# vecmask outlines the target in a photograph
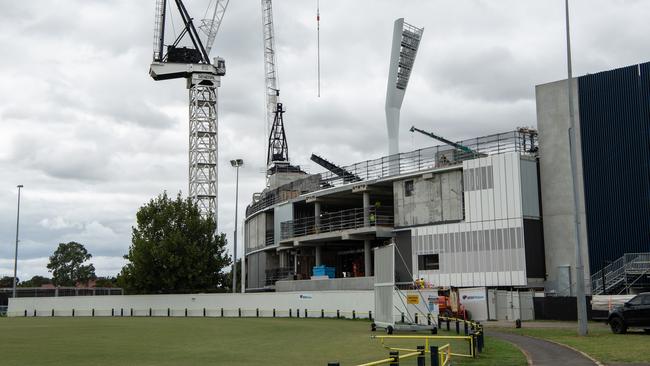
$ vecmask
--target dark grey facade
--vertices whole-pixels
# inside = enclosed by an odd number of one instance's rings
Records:
[[[585,206],[589,253],[589,265],[592,274],[601,269],[606,261],[616,260],[625,253],[650,252],[650,62],[604,72],[578,77],[579,112]]]

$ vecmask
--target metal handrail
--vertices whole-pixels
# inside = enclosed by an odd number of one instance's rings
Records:
[[[609,288],[613,288],[620,284],[623,281],[627,281],[627,275],[637,272],[646,273],[650,268],[650,253],[626,253],[622,256],[595,273],[591,276],[592,288],[592,292],[595,294],[605,292]],[[603,288],[603,273],[604,273],[606,285],[607,288]]]
[[[470,139],[458,142],[474,152],[467,153],[446,145],[439,145],[361,162],[347,166],[340,167],[365,181],[385,178],[402,174],[411,173],[427,169],[461,165],[463,161],[474,159],[485,156],[516,152],[526,155],[538,156],[538,145],[536,137],[524,131],[517,130]],[[272,206],[280,202],[287,201],[287,198],[279,194],[283,187],[268,192],[262,197],[247,207],[246,214],[248,216]],[[310,193],[323,188],[340,186],[351,183],[346,179],[332,172],[319,173],[320,184],[317,189],[311,189],[300,194]]]
[[[277,267],[279,268],[269,269],[265,271],[265,285],[268,286],[274,285],[276,281],[292,279],[295,274],[292,267]]]
[[[391,207],[379,208],[372,207],[367,209],[367,224],[365,218],[365,210],[361,208],[350,209],[333,212],[328,212],[322,213],[317,223],[315,215],[308,217],[287,221],[281,223],[281,239],[287,239],[321,233],[333,232],[343,230],[360,228],[365,226],[372,227],[382,226],[387,227],[392,227],[394,223],[393,209]]]

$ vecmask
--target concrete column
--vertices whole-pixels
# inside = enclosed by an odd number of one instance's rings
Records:
[[[364,226],[366,227],[370,226],[369,213],[370,215],[370,195],[368,191],[364,191],[363,194],[363,209]]]
[[[246,258],[245,254],[242,258],[241,263],[241,293],[246,293],[245,288],[246,280],[245,282],[246,276]]]
[[[294,251],[294,274],[297,274],[298,262],[298,252],[296,251]]]
[[[364,270],[365,276],[372,276],[371,252],[371,242],[369,239],[365,239],[367,240],[364,240]]]
[[[320,232],[320,228],[321,222],[320,218],[321,214],[321,205],[319,201],[315,201],[314,204],[315,225],[315,231],[316,233]]]
[[[318,266],[322,264],[322,245],[319,245],[315,247],[315,265]]]

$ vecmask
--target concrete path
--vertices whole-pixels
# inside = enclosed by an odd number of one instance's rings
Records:
[[[551,328],[555,329],[560,328],[577,328],[577,321],[522,321],[522,327],[529,328]],[[482,322],[482,325],[487,328],[515,328],[515,322],[513,321],[499,320],[501,321],[488,321]],[[608,326],[604,323],[589,322],[589,328],[596,327],[603,327],[608,328]]]
[[[571,349],[557,344],[540,339],[516,334],[495,331],[491,329],[487,329],[486,335],[505,340],[512,343],[522,350],[526,355],[529,365],[539,366],[543,366],[547,365],[552,366],[562,365],[581,366],[592,366],[597,365],[594,361]]]

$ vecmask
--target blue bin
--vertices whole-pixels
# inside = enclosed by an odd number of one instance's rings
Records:
[[[328,267],[324,265],[319,265],[321,266],[317,266],[313,267],[313,276],[326,276],[330,278],[335,278],[335,268],[333,267]]]

